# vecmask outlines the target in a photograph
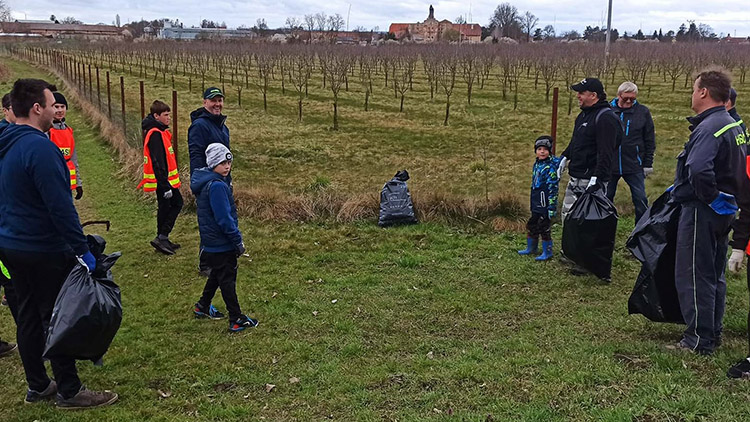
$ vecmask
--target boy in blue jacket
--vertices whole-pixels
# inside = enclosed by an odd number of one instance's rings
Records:
[[[535,148],[536,160],[533,168],[530,201],[532,215],[527,223],[527,249],[518,251],[519,255],[530,255],[538,252],[539,235],[542,237],[542,254],[535,258],[538,262],[551,259],[553,243],[551,237],[550,220],[556,216],[559,179],[557,175],[557,170],[560,160],[557,156],[551,155],[552,143],[552,137],[544,135],[535,140]]]
[[[206,150],[206,161],[207,167],[195,169],[191,176],[191,190],[196,197],[198,219],[201,242],[201,256],[212,269],[207,281],[201,299],[195,304],[194,312],[195,318],[221,319],[225,316],[211,304],[217,288],[221,288],[221,293],[229,314],[229,332],[241,331],[248,327],[256,327],[259,322],[242,313],[236,293],[236,283],[238,263],[237,258],[246,252],[241,233],[238,227],[238,219],[233,195],[227,177],[230,173],[233,157],[228,148],[220,143],[211,143]]]

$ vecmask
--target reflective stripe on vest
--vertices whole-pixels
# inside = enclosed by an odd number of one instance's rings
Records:
[[[51,140],[60,150],[66,161],[70,176],[70,185],[72,190],[76,189],[77,183],[76,167],[72,159],[75,149],[75,142],[73,134],[73,129],[67,126],[66,129],[60,129],[50,128],[49,135]]]
[[[176,159],[171,142],[172,135],[169,130],[162,131],[156,128],[152,128],[146,135],[144,143],[144,149],[143,158],[144,156],[143,178],[137,188],[143,188],[144,192],[151,192],[157,190],[157,181],[154,173],[152,161],[148,145],[148,141],[154,132],[160,132],[167,160],[168,182],[172,188],[179,188],[181,184],[177,167]]]

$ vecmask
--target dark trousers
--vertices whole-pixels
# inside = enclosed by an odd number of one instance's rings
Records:
[[[170,199],[165,199],[163,196],[164,192],[157,192],[157,201],[158,205],[157,216],[157,235],[169,236],[173,228],[177,218],[183,206],[183,199],[180,193],[179,189],[172,189],[173,195]]]
[[[683,343],[695,350],[712,351],[715,347],[715,341],[721,334],[723,327],[722,322],[725,308],[726,290],[726,281],[724,276],[729,230],[735,215],[722,216],[715,213],[708,205],[694,201],[682,204],[682,210],[679,218],[676,245],[675,284],[683,317],[686,321],[687,327],[683,334]]]
[[[9,270],[12,280],[12,299],[9,304],[16,319],[18,349],[24,368],[29,389],[40,392],[47,388],[50,381],[45,368],[42,356],[45,346],[47,330],[57,296],[63,284],[76,262],[72,255],[65,253],[42,253],[0,249],[0,258]],[[80,390],[81,384],[77,374],[75,359],[57,358],[49,360],[58,386],[58,391],[66,398],[72,397]]]
[[[230,320],[234,320],[240,317],[242,313],[238,300],[236,289],[237,267],[238,269],[237,257],[234,251],[217,253],[202,252],[201,257],[212,270],[204,288],[202,296],[198,302],[204,309],[208,308],[216,292],[217,288],[221,290],[222,297],[226,305]]]
[[[616,174],[612,175],[608,185],[606,195],[613,202],[615,197],[619,180],[621,177],[628,185],[631,192],[631,197],[635,211],[635,218],[636,224],[648,208],[648,201],[645,189],[645,177],[642,172],[637,173],[620,175]]]
[[[537,239],[540,235],[543,241],[547,241],[551,240],[550,220],[548,215],[545,215],[536,213],[532,213],[531,217],[527,222],[527,238]]]
[[[0,274],[0,285],[3,291],[10,309],[12,317],[15,322],[16,319],[16,308],[15,292],[11,284],[11,281]],[[0,343],[3,341],[0,339]]]
[[[738,249],[745,250],[750,238],[750,210],[746,205],[745,208],[740,208],[739,216],[732,224],[732,239],[730,242],[730,246],[734,249]]]

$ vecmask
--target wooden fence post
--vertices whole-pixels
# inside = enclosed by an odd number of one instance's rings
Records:
[[[121,99],[121,107],[123,127],[123,131],[126,136],[127,134],[126,114],[125,101],[125,94],[124,77],[120,76]]]
[[[110,72],[108,71],[106,72],[107,88],[107,98],[108,112],[108,116],[111,121],[112,117],[111,97],[111,93]]]

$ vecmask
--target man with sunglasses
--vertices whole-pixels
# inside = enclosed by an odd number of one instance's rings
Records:
[[[634,206],[636,223],[649,207],[645,189],[645,180],[653,171],[653,161],[655,149],[655,137],[653,120],[649,109],[637,101],[638,88],[634,83],[625,81],[619,86],[617,97],[612,100],[610,105],[622,124],[623,130],[622,143],[616,151],[612,168],[613,172],[607,188],[607,195],[609,199],[614,201],[618,183],[621,178],[627,183],[630,188],[632,201]]]

